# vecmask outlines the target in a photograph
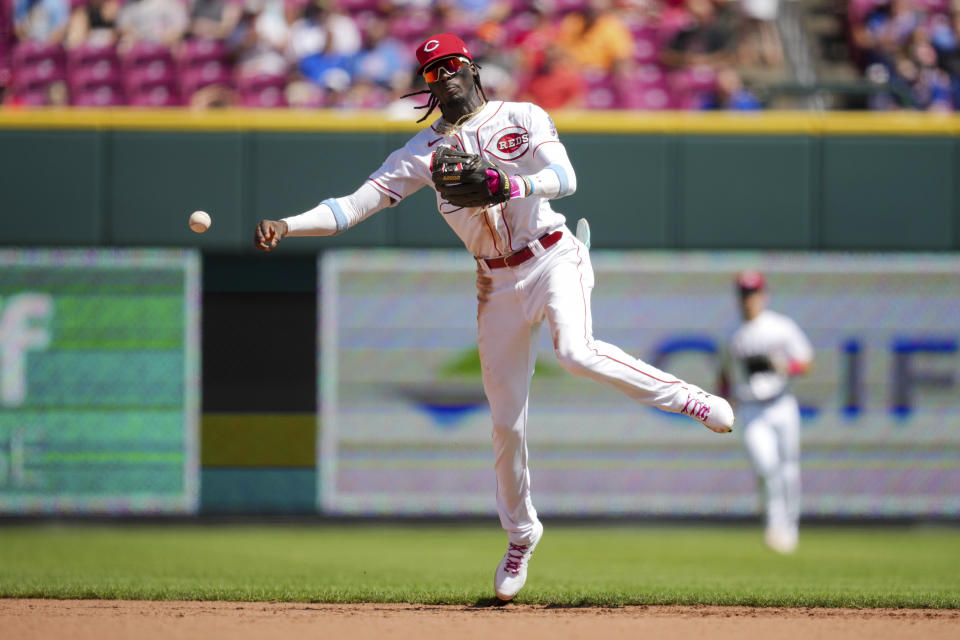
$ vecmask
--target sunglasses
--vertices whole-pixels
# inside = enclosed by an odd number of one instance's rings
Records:
[[[455,74],[468,64],[467,60],[457,57],[452,57],[439,61],[423,71],[423,76],[426,82],[431,83],[436,82],[439,78],[441,69],[448,71],[451,75]]]

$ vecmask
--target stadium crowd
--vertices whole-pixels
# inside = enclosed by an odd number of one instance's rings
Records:
[[[923,110],[953,111],[960,100],[960,0],[849,0],[849,27],[856,63],[871,83],[883,89],[873,94],[870,100],[870,108],[880,110],[911,108]]]
[[[150,106],[214,106],[376,108],[404,114],[423,97],[404,98],[423,84],[414,74],[413,48],[430,33],[450,31],[464,39],[483,70],[484,84],[491,98],[532,100],[548,109],[569,107],[595,109],[760,109],[763,103],[743,85],[741,66],[784,68],[783,52],[775,24],[780,0],[0,0],[0,99],[5,105]],[[873,97],[875,109],[903,106],[901,84],[920,108],[952,108],[958,93],[958,37],[950,0],[850,0],[850,38],[865,75],[894,89]]]
[[[403,107],[405,94],[418,87],[412,50],[428,34],[447,30],[462,37],[484,70],[484,82],[492,98],[533,100],[547,108],[572,107],[642,109],[687,108],[760,108],[760,102],[745,90],[734,65],[751,56],[779,65],[779,45],[762,47],[763,9],[769,0],[560,0],[0,0],[0,85],[5,105],[272,106],[352,108]]]

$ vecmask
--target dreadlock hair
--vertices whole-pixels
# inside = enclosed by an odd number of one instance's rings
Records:
[[[416,109],[427,109],[426,113],[416,122],[419,123],[427,119],[434,110],[439,104],[437,97],[428,89],[411,92],[400,97],[402,98],[411,97],[417,95],[430,94],[430,97],[426,105],[414,107]],[[479,91],[485,102],[489,101],[481,84],[479,73],[474,74],[475,84]],[[472,65],[478,70],[482,67],[471,60]]]

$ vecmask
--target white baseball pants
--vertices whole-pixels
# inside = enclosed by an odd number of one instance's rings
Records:
[[[537,352],[539,331],[545,318],[548,322],[558,363],[574,375],[591,378],[614,388],[641,403],[655,406],[671,412],[679,412],[687,401],[686,384],[677,378],[630,356],[618,347],[593,339],[590,300],[594,277],[588,250],[564,227],[564,235],[558,243],[545,251],[537,247],[535,257],[514,268],[480,269],[477,275],[479,347],[483,384],[492,414],[498,510],[502,526],[509,534],[511,543],[526,544],[538,519],[531,499],[526,436],[529,392]]]
[[[797,539],[801,506],[800,445],[800,419],[799,408],[796,398],[788,393],[773,401],[766,403],[748,403],[741,406],[738,413],[745,423],[744,438],[749,455],[761,486],[764,513],[767,529],[781,532]]]

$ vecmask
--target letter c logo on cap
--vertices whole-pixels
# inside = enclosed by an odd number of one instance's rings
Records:
[[[435,50],[440,44],[438,40],[430,40],[425,44],[423,48],[424,52],[431,52]]]

